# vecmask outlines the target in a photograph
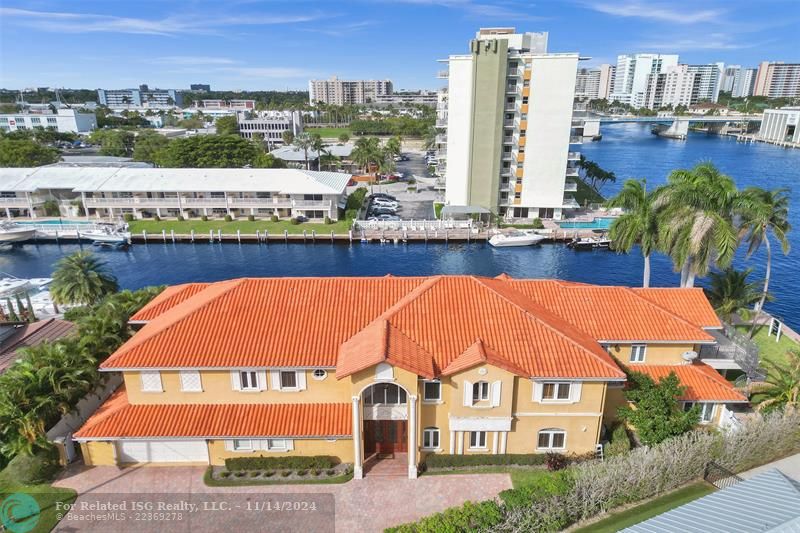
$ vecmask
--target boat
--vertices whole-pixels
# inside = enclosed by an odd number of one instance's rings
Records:
[[[566,245],[575,250],[609,249],[613,241],[609,238],[600,236],[601,237],[591,237],[575,238]]]
[[[488,242],[491,246],[498,247],[508,247],[529,246],[539,244],[545,237],[532,231],[522,231],[517,230],[504,233],[499,233],[491,237]]]
[[[62,306],[61,310],[54,304],[48,286],[53,278],[35,278],[23,279],[1,272],[4,277],[0,278],[0,305],[5,313],[9,313],[8,301],[15,299],[17,295],[21,295],[26,303],[30,300],[34,313],[38,319],[45,318],[57,315],[70,306]]]
[[[96,228],[79,232],[80,237],[90,240],[96,244],[100,243],[114,245],[130,244],[131,234],[122,227],[111,225],[98,225]]]
[[[0,243],[22,242],[33,238],[36,234],[36,229],[25,227],[25,226],[8,221],[4,221],[0,223]]]

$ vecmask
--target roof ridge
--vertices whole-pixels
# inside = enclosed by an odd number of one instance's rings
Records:
[[[227,294],[232,290],[244,284],[248,278],[240,278],[238,279],[221,281],[210,284],[202,290],[162,313],[147,323],[144,327],[131,337],[100,365],[101,369],[122,354],[160,335],[192,315],[203,309],[210,303]],[[221,293],[209,297],[206,292],[222,286]],[[163,318],[168,323],[161,325],[156,321]],[[198,306],[193,306],[198,301],[204,301]]]
[[[697,330],[711,339],[713,339],[710,335],[703,330],[702,327],[692,323],[649,299],[639,294],[632,288],[623,286],[622,289],[632,294],[637,298],[665,313],[683,323]],[[670,289],[674,290],[677,288],[672,288]],[[682,290],[683,288],[678,288]]]
[[[593,350],[594,346],[590,349],[581,342],[579,342],[573,337],[552,324],[548,321],[534,314],[510,299],[477,277],[470,276],[477,282],[483,285],[488,289],[493,292],[519,309],[527,316],[542,324],[549,329],[565,339],[572,344],[587,352],[604,365],[617,371],[624,373],[618,366],[607,361],[602,358]],[[496,280],[510,290],[525,300],[549,319],[553,318],[569,324],[567,321],[559,317],[512,287],[503,280]],[[602,350],[598,342],[585,332],[576,326],[572,325],[573,328],[597,346],[597,349]]]

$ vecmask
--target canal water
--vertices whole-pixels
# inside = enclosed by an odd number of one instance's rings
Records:
[[[494,249],[485,244],[317,244],[218,244],[220,243],[134,245],[127,251],[99,251],[124,288],[137,288],[148,285],[218,280],[243,276],[353,276],[467,274],[493,276],[505,272],[514,277],[557,278],[591,283],[637,285],[641,283],[642,263],[639,253],[626,255],[605,251],[575,252],[560,244],[520,249]],[[654,186],[663,183],[671,169],[689,167],[699,162],[709,160],[735,179],[740,188],[753,185],[769,188],[790,187],[792,200],[791,216],[795,230],[790,234],[793,248],[788,256],[783,256],[775,245],[771,291],[776,298],[766,308],[800,330],[800,259],[800,150],[790,150],[764,144],[741,144],[732,139],[690,132],[688,141],[663,140],[650,134],[646,126],[631,124],[605,127],[602,142],[582,145],[586,156],[617,175],[618,183],[605,187],[604,194],[613,194],[627,177],[645,178]],[[52,274],[53,264],[61,257],[78,249],[80,245],[26,244],[0,254],[0,271],[22,277],[44,277]],[[667,257],[655,256],[652,267],[652,283],[656,286],[677,286],[679,279]],[[763,250],[747,261],[741,252],[737,258],[736,267],[753,267],[752,280],[763,278]]]

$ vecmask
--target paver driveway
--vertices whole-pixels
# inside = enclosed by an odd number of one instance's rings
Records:
[[[335,496],[336,531],[380,531],[387,527],[411,521],[468,501],[479,501],[495,497],[500,491],[512,487],[509,474],[493,474],[426,476],[413,480],[403,478],[371,477],[336,485],[283,485],[236,487],[208,487],[203,482],[205,467],[191,466],[120,468],[107,466],[101,467],[73,466],[53,485],[72,488],[81,495],[90,495],[94,493],[255,493],[329,493]],[[265,524],[254,515],[253,531],[263,530]],[[219,530],[224,532],[224,524],[219,524]]]

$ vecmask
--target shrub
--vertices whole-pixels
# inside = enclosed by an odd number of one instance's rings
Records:
[[[279,221],[279,217],[277,215],[273,215],[270,217],[270,221],[274,223]]]
[[[571,490],[573,485],[573,479],[570,470],[563,470],[556,473],[544,475],[537,478],[531,483],[519,488],[508,489],[501,492],[499,496],[507,509],[513,509],[523,507],[532,504],[534,500],[542,499],[549,496],[565,494]]]
[[[161,217],[157,214],[153,216],[153,220],[156,221],[161,221]]]
[[[11,483],[30,484],[46,483],[52,481],[61,468],[59,461],[59,455],[55,448],[41,449],[32,455],[21,453],[12,458],[4,470],[0,472],[0,476]]]
[[[204,215],[201,216],[201,220],[205,222],[208,221],[208,216],[204,214]]]
[[[468,455],[431,454],[427,456],[425,463],[428,468],[444,468],[468,466],[518,465],[523,466],[544,465],[547,457],[545,454],[508,454],[486,455],[482,454]]]
[[[386,532],[399,533],[438,532],[451,532],[481,530],[491,529],[500,523],[503,518],[503,511],[496,502],[490,500],[478,503],[466,502],[462,507],[455,507],[425,518],[415,523],[407,524],[385,530]]]
[[[348,220],[354,220],[357,218],[358,214],[358,209],[347,209],[345,212],[345,218]]]
[[[296,470],[306,470],[314,468],[324,469],[331,468],[337,464],[335,458],[328,456],[290,456],[286,457],[243,457],[229,458],[225,460],[225,465],[227,469],[231,471],[248,470],[277,470],[281,469]]]
[[[257,477],[262,473],[259,471],[251,471],[249,474],[250,477]]]
[[[317,468],[316,468],[312,470],[312,474],[315,476],[319,476],[322,474],[322,470]]]
[[[327,216],[325,216],[324,219],[324,224],[328,225],[333,224],[333,221]]]
[[[296,472],[298,476],[306,476],[308,472],[309,471],[302,469],[304,470],[299,470]]]
[[[336,471],[333,469],[327,469],[326,472],[327,475],[331,476],[335,475]]]
[[[180,221],[184,221],[185,219],[186,218],[182,215],[178,215],[177,220]]]
[[[544,225],[540,218],[539,219],[538,217],[533,220],[532,225],[532,229],[544,229]]]
[[[133,214],[129,213],[124,213],[123,216],[123,220],[126,222],[131,222],[135,219],[134,218]]]
[[[300,221],[296,218],[292,217],[290,220],[290,223],[293,225],[299,225],[300,223]]]
[[[367,188],[358,188],[352,193],[348,196],[345,208],[347,210],[354,210],[357,212],[362,208],[365,197],[367,193]]]
[[[562,470],[568,466],[568,461],[567,457],[562,454],[558,453],[547,453],[546,458],[546,466],[549,471],[557,471]]]
[[[624,424],[620,423],[613,428],[610,442],[604,447],[604,455],[607,457],[611,457],[627,453],[631,448],[630,438]]]
[[[238,471],[233,473],[234,476],[239,478],[244,477],[247,473],[248,472],[242,471]]]
[[[283,477],[287,477],[291,475],[292,473],[292,471],[290,470],[285,470],[280,473],[280,475]]]
[[[251,222],[255,221],[255,216],[251,214],[247,216],[247,220]]]
[[[58,201],[53,199],[49,199],[42,203],[42,206],[46,216],[51,217],[55,217],[60,215],[60,207]]]
[[[228,214],[226,214],[224,218],[224,221],[227,222],[232,222],[232,216]]]
[[[232,473],[227,471],[224,471],[220,473],[220,477],[222,478],[226,478],[230,477]]]
[[[264,477],[271,477],[275,475],[275,471],[270,470],[264,472]]]

